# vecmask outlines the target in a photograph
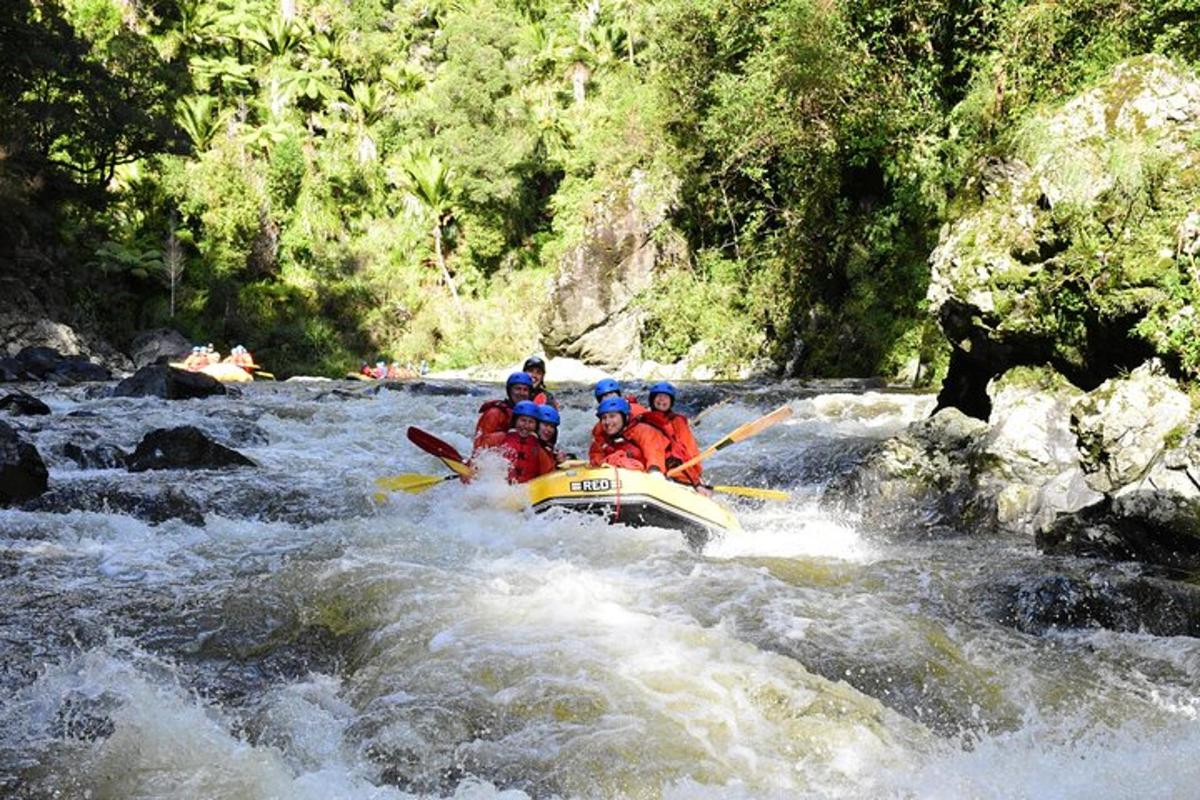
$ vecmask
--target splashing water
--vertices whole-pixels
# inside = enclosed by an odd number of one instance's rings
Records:
[[[244,397],[201,401],[91,400],[72,389],[47,396],[56,414],[24,432],[49,460],[52,485],[90,493],[113,485],[150,496],[175,488],[204,509],[203,526],[172,520],[157,525],[117,511],[0,511],[0,586],[4,589],[0,795],[31,798],[784,797],[1186,797],[1198,783],[1200,645],[1193,639],[1091,631],[1030,636],[1011,628],[995,611],[1003,578],[1041,569],[1032,542],[973,538],[894,542],[820,506],[821,487],[872,443],[930,412],[926,395],[836,392],[788,384],[721,386],[725,401],[696,429],[701,442],[710,442],[791,394],[792,419],[706,462],[710,480],[790,489],[788,503],[733,502],[745,529],[694,553],[676,531],[618,526],[561,510],[533,516],[494,466],[469,487],[453,482],[372,505],[373,478],[403,472],[439,473],[440,464],[403,441],[403,427],[416,423],[466,452],[480,396],[475,387],[449,387],[434,400],[418,391],[315,386],[251,386]],[[80,468],[56,454],[67,441],[133,446],[150,428],[187,423],[237,447],[262,466],[252,471],[137,474]],[[566,390],[561,442],[583,453],[593,420],[586,390]]]

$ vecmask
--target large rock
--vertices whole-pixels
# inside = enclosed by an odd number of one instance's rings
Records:
[[[0,506],[5,506],[35,497],[47,490],[48,472],[36,448],[20,439],[16,431],[4,422],[0,422]]]
[[[1071,426],[1076,435],[1089,485],[1098,491],[1109,492],[1138,480],[1144,475],[1158,455],[1165,449],[1167,437],[1187,424],[1192,412],[1190,399],[1172,378],[1165,375],[1157,361],[1151,361],[1135,370],[1127,377],[1110,380],[1080,400],[1073,409]]]
[[[126,461],[126,468],[132,472],[168,469],[221,469],[247,466],[254,467],[255,463],[238,452],[215,442],[193,425],[167,429],[156,429],[147,434]]]
[[[1160,636],[1200,636],[1200,587],[1159,578],[1128,574],[1115,567],[1095,567],[1085,575],[1053,574],[1008,587],[1004,621],[1027,633],[1040,634],[1054,630],[1086,628],[1101,628],[1120,631],[1148,633]]]
[[[651,197],[653,192],[644,176],[635,173],[629,186],[611,192],[597,207],[581,239],[559,262],[558,274],[540,327],[547,354],[578,358],[590,363],[615,367],[641,356],[641,313],[631,305],[637,294],[650,288],[661,266],[684,258],[684,246],[679,237],[661,236],[673,198],[660,199]]]
[[[130,344],[130,355],[136,369],[159,362],[164,358],[171,361],[181,360],[189,355],[192,346],[186,337],[178,331],[170,328],[161,328],[138,333]]]
[[[225,386],[215,379],[203,373],[183,370],[164,365],[149,365],[139,369],[135,374],[121,381],[114,389],[113,396],[120,397],[139,397],[152,396],[171,400],[209,397],[215,395],[223,395],[227,393]]]
[[[979,201],[974,210],[946,227],[932,256],[928,299],[954,349],[940,401],[984,419],[988,414],[987,381],[1016,364],[1050,363],[1079,387],[1089,389],[1141,363],[1156,351],[1172,356],[1193,373],[1200,369],[1188,347],[1200,334],[1200,322],[1177,287],[1194,269],[1188,250],[1194,240],[1187,218],[1200,202],[1200,186],[1193,177],[1200,168],[1200,151],[1193,143],[1200,130],[1200,82],[1195,73],[1159,56],[1144,56],[1124,62],[1096,86],[1057,109],[1028,118],[1017,148],[1001,161],[984,164],[975,183]]]
[[[870,526],[890,532],[927,529],[960,531],[1001,530],[1033,535],[1061,514],[1085,508],[1103,497],[1087,485],[1069,423],[1071,409],[1083,394],[1049,368],[1015,368],[991,383],[991,416],[987,425],[953,408],[943,408],[928,419],[910,425],[905,432],[878,445],[857,468],[831,483],[828,497],[857,506]]]
[[[980,529],[991,530],[995,522],[994,498],[987,497],[978,491],[979,454],[988,426],[951,407],[910,425],[905,432],[880,443],[857,468],[834,479],[826,490],[825,501],[837,506],[857,509],[866,528],[892,535],[921,535],[927,532],[967,532]]]
[[[66,357],[80,357],[79,364],[91,363],[108,371],[126,372],[133,368],[129,359],[101,337],[60,320],[71,313],[71,308],[51,309],[42,298],[67,296],[67,287],[54,285],[60,278],[50,269],[44,277],[45,285],[33,290],[23,281],[12,278],[0,278],[0,297],[5,298],[0,310],[0,356],[15,356],[24,349],[34,347],[49,348]],[[89,377],[70,377],[76,381],[109,379]],[[89,368],[78,367],[82,375]],[[0,374],[9,368],[0,366]]]
[[[51,414],[51,409],[42,401],[26,393],[17,392],[0,398],[0,410],[14,416],[28,416],[47,415]]]
[[[64,355],[54,348],[42,346],[30,346],[22,349],[13,356],[4,359],[0,367],[0,376],[5,380],[53,381],[60,383],[71,383],[91,381],[103,381],[111,379],[111,373],[107,368],[90,360],[88,356],[80,354]]]
[[[982,440],[979,491],[995,497],[997,521],[1004,529],[1033,533],[1052,521],[1060,513],[1078,510],[1098,501],[1101,495],[1087,485],[1070,425],[1071,410],[1084,394],[1050,369],[1021,367],[1008,371],[989,386],[992,405],[988,431]]]
[[[1072,509],[1039,531],[1038,544],[1046,552],[1140,561],[1180,569],[1200,569],[1200,416],[1192,410],[1189,398],[1152,362],[1121,379],[1107,382],[1076,404],[1072,418],[1088,483],[1105,494],[1083,509]]]
[[[1116,498],[1107,497],[1082,511],[1062,516],[1039,533],[1036,544],[1046,553],[1138,561],[1191,572],[1200,569],[1200,502],[1176,493],[1149,490],[1128,492]]]
[[[206,523],[201,505],[180,488],[172,486],[143,493],[113,485],[95,485],[87,483],[69,483],[60,485],[22,506],[24,510],[57,513],[80,511],[125,514],[155,525],[171,520],[178,520],[196,527],[203,527]]]

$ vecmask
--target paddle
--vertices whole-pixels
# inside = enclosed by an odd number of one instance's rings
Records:
[[[791,499],[790,493],[784,491],[752,487],[724,485],[716,485],[711,487],[712,491],[728,494],[762,499],[786,501]]]
[[[375,480],[376,486],[383,490],[390,491],[404,491],[412,493],[419,493],[445,481],[457,478],[457,474],[443,475],[431,475],[415,473],[407,473],[398,475],[382,477]]]
[[[411,442],[426,452],[437,457],[458,475],[469,476],[472,471],[460,454],[452,445],[414,426],[410,426],[407,430],[407,436]]]
[[[748,438],[762,431],[787,418],[793,413],[790,406],[784,405],[768,414],[739,427],[691,459],[668,471],[667,476],[671,477],[680,473],[728,446]]]

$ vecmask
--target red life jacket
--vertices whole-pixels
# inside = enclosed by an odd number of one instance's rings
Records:
[[[665,471],[665,452],[668,445],[667,438],[650,426],[632,422],[615,437],[610,437],[602,432],[594,436],[589,453],[589,459],[592,466],[599,466],[603,464],[642,471],[654,466],[661,471]]]
[[[483,403],[479,410],[481,415],[477,423],[474,439],[475,450],[479,448],[484,437],[490,434],[507,431],[512,423],[512,416],[513,404],[506,400],[494,400]]]
[[[531,399],[536,405],[549,405],[557,410],[559,409],[559,405],[553,394],[546,390],[543,385],[543,387],[535,391]]]
[[[548,453],[536,435],[522,436],[513,429],[502,434],[498,432],[485,436],[481,446],[484,449],[494,448],[499,450],[509,462],[508,479],[510,483],[525,483],[556,468],[554,457]]]
[[[638,421],[652,426],[666,437],[669,443],[666,453],[666,463],[669,469],[684,463],[700,453],[686,418],[672,411],[663,412],[655,411],[648,411],[638,417]],[[674,476],[675,480],[695,486],[701,482],[702,467],[699,463]]]

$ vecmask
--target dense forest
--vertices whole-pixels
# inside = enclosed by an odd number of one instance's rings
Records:
[[[685,241],[687,257],[664,271],[644,297],[647,356],[670,363],[702,341],[718,370],[766,360],[807,375],[895,374],[914,358],[935,366],[947,358],[946,339],[925,306],[930,256],[943,226],[980,203],[973,181],[994,156],[1013,150],[1033,114],[1072,96],[1133,55],[1162,52],[1189,69],[1200,55],[1200,1],[1098,0],[935,2],[931,0],[647,0],[7,0],[0,6],[0,262],[61,296],[75,317],[121,342],[140,329],[169,324],[200,340],[247,344],[279,370],[340,372],[374,355],[451,367],[516,360],[537,346],[539,317],[557,264],[586,231],[594,206],[636,174],[647,195],[671,208],[668,235]]]

